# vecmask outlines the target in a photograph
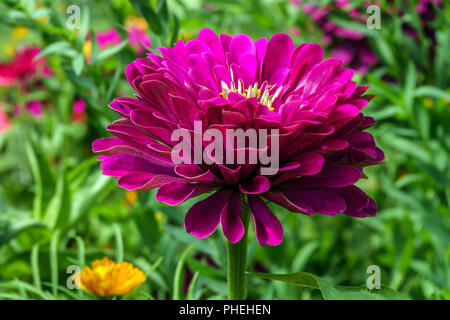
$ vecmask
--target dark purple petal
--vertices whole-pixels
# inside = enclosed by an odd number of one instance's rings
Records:
[[[248,205],[252,215],[252,219],[254,223],[255,227],[256,234],[259,244],[263,246],[267,244],[272,246],[278,245],[282,242],[283,236],[283,230],[281,224],[274,214],[269,210],[267,206],[264,202],[259,196],[255,195],[248,195]]]
[[[210,191],[214,186],[205,184],[194,183],[178,182],[173,182],[161,186],[158,190],[156,194],[156,199],[161,202],[171,205],[177,205],[193,197],[195,197],[206,192]]]
[[[235,243],[239,241],[243,236],[245,231],[243,223],[241,217],[242,210],[241,197],[239,193],[233,192],[230,197],[221,215],[221,223],[223,232],[226,237],[230,242]]]
[[[330,187],[343,187],[351,185],[358,181],[362,174],[362,170],[348,165],[332,165],[323,169],[319,174],[312,176],[306,176],[296,180],[292,185],[301,188],[307,188]]]
[[[246,194],[260,194],[266,192],[270,189],[270,182],[266,177],[262,176],[257,176],[251,181],[253,182],[240,184],[239,187],[240,191]]]
[[[335,215],[344,212],[346,209],[346,203],[342,196],[336,191],[332,189],[324,189],[292,189],[283,192],[288,200],[309,214],[319,213],[327,215]]]
[[[228,192],[224,190],[219,190],[207,198],[197,203],[190,208],[185,217],[185,228],[186,232],[190,233],[199,238],[205,238],[212,234],[217,228],[219,224],[222,211],[225,209],[230,196]]]

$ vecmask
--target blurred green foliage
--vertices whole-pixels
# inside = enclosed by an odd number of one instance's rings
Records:
[[[0,4],[1,55],[2,62],[12,59],[11,50],[26,44],[39,45],[53,72],[52,77],[42,79],[44,89],[25,94],[9,88],[0,88],[0,103],[11,117],[11,127],[0,135],[0,299],[97,299],[81,290],[69,290],[66,285],[69,265],[84,265],[104,256],[131,262],[143,270],[148,278],[146,283],[123,299],[222,299],[226,297],[225,240],[219,231],[207,239],[199,240],[183,230],[184,215],[194,201],[173,208],[156,202],[153,192],[128,193],[117,187],[113,179],[101,175],[96,158],[91,151],[91,141],[106,135],[105,126],[118,117],[106,106],[115,97],[133,94],[124,76],[124,67],[137,57],[126,41],[125,19],[138,13],[146,18],[153,46],[170,45],[177,39],[191,40],[204,27],[227,33],[246,33],[255,38],[268,37],[278,32],[290,32],[296,44],[321,41],[322,34],[309,15],[286,0],[232,0],[228,1],[174,0],[53,1],[8,0]],[[380,265],[382,283],[413,299],[450,299],[450,60],[450,4],[445,1],[432,22],[435,42],[425,36],[415,9],[416,1],[379,1],[382,8],[389,6],[402,9],[403,15],[382,15],[381,30],[369,30],[360,25],[379,61],[367,74],[356,74],[358,83],[372,85],[370,92],[378,96],[365,109],[366,114],[374,117],[378,123],[370,131],[386,154],[386,165],[367,169],[368,178],[359,184],[376,202],[380,210],[376,218],[357,219],[342,215],[334,217],[317,215],[312,217],[289,213],[275,206],[271,207],[284,226],[284,241],[279,247],[259,247],[251,228],[249,238],[249,271],[282,274],[305,272],[316,274],[330,287],[341,285],[361,286],[366,282],[369,265]],[[249,299],[322,299],[320,291],[283,282],[248,277]],[[95,31],[116,28],[124,41],[100,51],[96,42]],[[46,107],[41,117],[35,118],[27,112],[13,117],[15,104],[36,100],[46,100]],[[80,30],[66,28],[67,6],[77,4],[82,9]],[[73,104],[76,99],[83,99],[87,105],[85,121],[72,121]],[[415,27],[420,37],[415,42],[401,31],[405,22]],[[341,26],[356,27],[345,16],[333,15],[334,21]],[[90,62],[83,50],[88,38],[92,43]],[[17,35],[18,26],[28,30],[24,37]],[[351,1],[354,8],[362,5],[361,1]]]

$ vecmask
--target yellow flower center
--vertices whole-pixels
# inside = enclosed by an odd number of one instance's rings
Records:
[[[238,85],[236,87],[234,80],[233,72],[230,69],[231,78],[231,82],[229,86],[223,81],[221,83],[222,91],[220,95],[227,99],[230,92],[234,92],[239,94],[247,98],[251,98],[256,97],[260,103],[266,105],[272,112],[274,109],[272,106],[275,100],[281,92],[283,88],[282,86],[279,86],[275,92],[271,94],[274,85],[264,85],[264,84],[260,87],[258,83],[249,86],[247,89],[245,88],[242,80],[237,81]]]

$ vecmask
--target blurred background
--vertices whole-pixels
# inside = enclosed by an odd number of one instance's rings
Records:
[[[377,264],[381,270],[381,282],[413,299],[450,299],[450,2],[443,0],[376,1],[214,0],[154,0],[69,1],[5,0],[0,3],[0,178],[0,299],[97,299],[91,294],[67,288],[68,265],[84,266],[105,255],[116,261],[130,261],[145,272],[147,282],[122,299],[226,299],[226,243],[220,231],[201,241],[184,231],[184,216],[193,200],[174,208],[158,203],[153,192],[124,192],[111,177],[102,176],[91,146],[92,140],[107,136],[105,126],[120,116],[107,107],[114,97],[133,95],[132,89],[125,79],[124,70],[127,64],[161,46],[169,46],[180,39],[191,40],[205,26],[219,33],[247,33],[255,39],[281,32],[289,34],[297,45],[306,42],[321,43],[328,57],[339,57],[346,66],[357,70],[355,82],[372,85],[368,92],[377,96],[365,109],[365,114],[375,118],[378,124],[369,130],[386,155],[386,165],[367,168],[368,179],[357,184],[377,202],[380,211],[375,218],[356,219],[345,216],[306,216],[289,213],[277,206],[271,207],[281,221],[285,234],[283,243],[277,247],[260,247],[251,228],[248,270],[274,273],[311,272],[336,285],[360,286],[366,284],[368,266]],[[280,282],[249,278],[249,299],[322,299],[320,292]],[[366,10],[372,3],[380,8],[379,26],[370,29],[366,23],[371,14]]]

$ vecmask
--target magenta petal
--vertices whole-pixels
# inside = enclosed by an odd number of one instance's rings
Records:
[[[229,197],[229,193],[224,190],[219,190],[207,198],[193,205],[187,213],[185,219],[185,228],[186,232],[190,233],[199,238],[205,238],[212,234],[216,229],[219,224],[222,211],[223,211],[227,204]]]
[[[218,184],[222,182],[221,180],[214,175],[211,171],[202,169],[196,165],[186,165],[182,164],[175,167],[176,174],[190,181]]]
[[[248,195],[248,205],[251,212],[253,221],[255,226],[256,234],[259,243],[263,246],[267,244],[272,246],[278,245],[282,242],[283,236],[283,230],[281,224],[274,214],[269,210],[267,206],[264,202],[259,196],[255,195]]]
[[[215,186],[204,184],[195,183],[177,182],[173,182],[161,186],[158,190],[156,194],[156,199],[161,202],[174,206],[179,204],[191,198],[207,192]]]
[[[232,193],[228,202],[221,215],[221,223],[223,232],[226,237],[230,242],[235,243],[241,239],[244,234],[245,230],[243,223],[241,219],[242,207],[240,194],[236,192]]]
[[[221,43],[218,36],[211,30],[207,28],[203,29],[199,32],[198,39],[204,42],[214,54],[218,60],[222,63],[226,62],[225,61],[225,58],[222,47]]]
[[[322,150],[329,151],[342,150],[348,147],[349,146],[349,142],[345,140],[341,139],[340,139],[330,138],[332,139],[325,140],[320,146]]]
[[[178,181],[180,180],[176,178],[168,176],[141,172],[131,172],[120,177],[117,182],[119,186],[128,190],[146,190],[158,187],[165,184]]]
[[[292,53],[294,49],[293,43],[289,36],[285,34],[275,34],[270,40],[267,46],[267,49],[264,60],[263,69],[262,80],[270,81],[268,83],[272,83],[273,76],[276,74],[279,69],[285,68],[289,66]]]
[[[323,169],[321,173],[313,176],[309,176],[298,179],[295,184],[301,188],[333,187],[342,187],[351,185],[358,181],[362,174],[362,170],[348,165],[332,165]]]
[[[270,182],[266,177],[262,176],[256,176],[251,183],[245,184],[240,184],[239,187],[240,191],[247,194],[260,194],[266,192],[270,189]]]
[[[300,163],[300,168],[296,169],[297,174],[301,176],[307,176],[314,175],[320,172],[325,162],[325,161],[324,157],[320,154],[312,152],[307,152],[309,153],[305,153],[295,159]]]
[[[319,213],[327,215],[335,215],[344,212],[346,209],[346,203],[342,196],[339,195],[338,192],[332,189],[324,189],[310,189],[291,189],[283,192],[286,197],[289,201],[293,203],[300,208],[303,208],[308,214]]]
[[[341,189],[339,192],[345,200],[347,204],[346,214],[353,217],[360,217],[375,216],[377,211],[377,207],[373,200],[362,191],[362,190],[355,186],[349,186]]]

